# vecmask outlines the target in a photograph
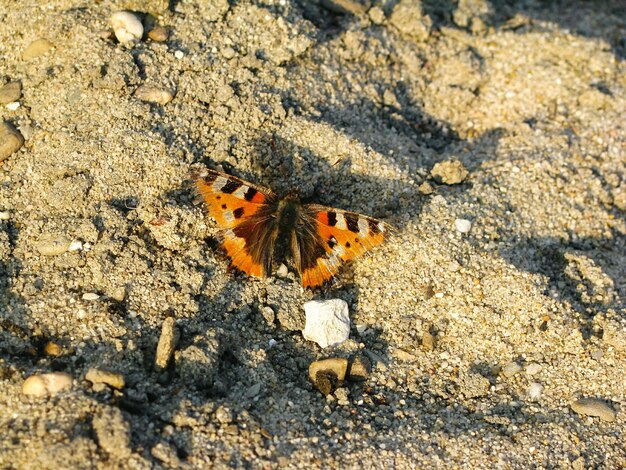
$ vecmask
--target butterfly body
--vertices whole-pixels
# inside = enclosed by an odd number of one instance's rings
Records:
[[[215,219],[222,230],[222,245],[233,266],[249,275],[264,278],[271,272],[272,262],[276,254],[283,255],[288,250],[299,273],[304,287],[317,287],[333,277],[342,264],[383,242],[388,232],[388,226],[381,221],[359,214],[314,204],[302,204],[297,191],[291,191],[281,198],[268,189],[259,187],[238,178],[212,170],[204,176],[196,178],[196,187],[206,203],[210,216]]]

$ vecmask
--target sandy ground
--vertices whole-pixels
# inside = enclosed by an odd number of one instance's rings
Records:
[[[374,8],[351,2],[245,1],[0,1],[0,83],[21,82],[19,104],[0,105],[0,117],[20,131],[26,143],[0,163],[0,468],[278,468],[384,468],[619,468],[625,466],[626,252],[626,134],[625,6],[621,1],[523,2],[452,1],[374,2]],[[219,168],[281,192],[295,186],[311,201],[377,216],[397,229],[389,242],[344,270],[335,283],[322,291],[303,291],[294,272],[262,281],[230,273],[215,244],[216,228],[188,186],[189,171],[204,167]],[[338,297],[350,303],[351,338],[339,347],[322,349],[302,337],[305,300]],[[319,358],[366,356],[374,365],[366,382],[347,382],[326,398],[307,379],[308,364]],[[123,8],[135,11],[149,31],[155,24],[169,29],[168,39],[144,37],[135,44],[120,44],[112,33],[110,16]],[[22,386],[28,375],[62,371],[74,377],[72,389],[42,398],[23,395]],[[164,319],[173,317],[181,336],[168,370],[154,370],[155,351]],[[431,176],[435,163],[459,161],[470,173],[454,186]],[[171,90],[175,98],[165,105],[143,102],[134,94],[141,84]],[[120,390],[84,379],[93,367],[122,374],[125,384]],[[572,402],[591,397],[606,408],[602,418],[573,411]],[[472,221],[469,234],[456,230],[457,218]]]

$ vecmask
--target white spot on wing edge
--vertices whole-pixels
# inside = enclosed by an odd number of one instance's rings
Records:
[[[233,194],[233,195],[241,199],[244,199],[245,194],[248,190],[250,188],[246,185],[241,185]]]
[[[345,230],[347,229],[347,226],[345,218],[343,214],[339,212],[336,212],[336,223],[335,225],[338,229]]]
[[[363,217],[359,217],[358,220],[359,233],[359,237],[363,238],[369,235],[369,224],[367,220]]]
[[[213,183],[212,187],[213,191],[218,192],[227,184],[228,180],[228,179],[222,176],[218,176]]]

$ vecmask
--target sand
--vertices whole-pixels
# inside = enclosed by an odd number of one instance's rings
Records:
[[[623,2],[532,2],[445,1],[360,3],[348,0],[239,2],[89,1],[0,1],[0,86],[19,81],[0,92],[4,157],[0,169],[0,468],[427,468],[619,468],[625,466],[626,252],[626,80]],[[189,185],[189,173],[209,166],[281,192],[297,187],[306,200],[376,216],[396,229],[387,243],[344,269],[334,283],[319,291],[303,290],[291,264],[263,281],[231,272],[215,241],[218,230]],[[325,350],[302,337],[305,301],[331,298],[347,300],[352,324],[350,340]],[[326,397],[307,379],[310,362],[331,357],[364,358],[373,364],[366,381],[347,381]],[[26,377],[54,371],[72,375],[72,387],[40,397],[22,393]],[[111,28],[111,14],[123,9],[134,13],[146,29],[140,40],[120,43]],[[176,348],[166,369],[154,364],[163,322]],[[122,385],[84,379],[90,368],[105,371]]]

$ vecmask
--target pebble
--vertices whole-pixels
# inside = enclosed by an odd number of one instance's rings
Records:
[[[316,342],[320,347],[324,348],[340,344],[348,339],[350,331],[350,321],[348,313],[348,305],[343,299],[331,299],[322,301],[309,301],[304,304],[306,319],[305,327],[302,333],[305,339]]]
[[[518,373],[522,370],[522,366],[516,362],[510,362],[502,368],[502,373],[505,377],[509,378],[512,377]]]
[[[169,89],[153,86],[145,85],[141,85],[135,90],[134,96],[138,99],[142,101],[160,104],[161,105],[165,105],[170,102],[171,102],[174,97],[173,93]]]
[[[63,352],[62,347],[56,343],[50,341],[46,345],[44,349],[44,354],[48,356],[56,357],[61,355]]]
[[[101,296],[95,293],[85,293],[84,295],[83,293],[82,299],[88,301],[94,301],[99,299],[100,297]]]
[[[425,41],[429,36],[432,22],[428,16],[422,14],[421,3],[410,0],[401,0],[395,4],[388,21],[403,35],[411,39],[418,41]]]
[[[463,164],[457,160],[452,160],[450,161],[446,161],[440,162],[434,165],[431,171],[431,175],[437,182],[449,185],[459,184],[465,180],[469,173]]]
[[[0,214],[0,220],[10,220],[11,216],[11,213],[8,211],[1,211]]]
[[[51,373],[48,373],[33,375],[27,378],[22,385],[22,392],[26,395],[40,397],[51,395],[70,389],[72,385],[72,378],[69,374],[60,372],[55,372]]]
[[[44,55],[46,53],[54,47],[51,42],[44,38],[41,38],[34,41],[29,44],[23,53],[23,59],[28,60]]]
[[[426,350],[431,351],[435,348],[436,344],[436,340],[434,336],[429,332],[424,332],[424,333],[421,340],[422,345]]]
[[[235,57],[236,55],[236,51],[232,47],[228,46],[221,50],[221,53],[223,57],[229,60]]]
[[[170,468],[181,468],[181,463],[177,455],[176,449],[168,443],[162,441],[159,442],[151,448],[151,455],[161,461],[165,464]]]
[[[12,102],[5,105],[6,109],[13,111],[17,110],[20,106],[20,103],[18,102]]]
[[[155,362],[155,368],[162,371],[166,369],[173,355],[179,339],[180,337],[180,333],[175,323],[175,319],[172,317],[168,317],[163,322],[159,339],[156,351]]]
[[[316,388],[325,395],[332,393],[345,379],[348,367],[348,360],[344,358],[331,358],[312,362],[309,367],[309,378]]]
[[[404,362],[413,362],[417,360],[417,357],[413,354],[409,353],[409,352],[399,348],[397,348],[393,350],[393,356],[397,359]]]
[[[184,57],[184,52],[180,50],[176,50],[174,53],[175,58],[179,60],[183,59]]]
[[[130,12],[123,11],[119,11],[112,14],[110,21],[116,37],[119,42],[123,44],[136,42],[140,41],[143,35],[144,31],[143,25],[138,17]]]
[[[368,12],[368,14],[370,19],[373,23],[378,25],[382,24],[385,20],[385,14],[382,8],[381,8],[377,6],[373,6]]]
[[[350,380],[355,381],[363,381],[367,380],[371,372],[372,367],[371,362],[366,356],[360,354],[355,356],[350,365],[350,369],[348,375]]]
[[[45,236],[37,243],[36,248],[39,252],[41,254],[45,256],[54,256],[66,253],[72,241],[62,235],[55,237]]]
[[[0,105],[4,105],[18,101],[22,95],[22,90],[21,83],[17,81],[9,82],[0,88]]]
[[[148,32],[148,37],[152,40],[156,42],[166,42],[169,36],[169,32],[168,29],[162,26],[156,26]]]
[[[89,381],[93,384],[105,384],[110,386],[116,389],[121,390],[125,385],[125,380],[122,374],[117,373],[103,370],[95,368],[90,368],[84,378]]]
[[[571,408],[575,413],[598,417],[603,420],[609,422],[613,422],[616,417],[616,413],[605,401],[594,398],[581,398],[572,403]]]
[[[472,226],[472,222],[466,219],[456,219],[455,222],[455,227],[458,232],[465,234],[470,232]]]
[[[536,363],[533,362],[526,365],[525,371],[527,375],[535,375],[542,371],[542,367],[540,364]]]
[[[68,252],[69,250],[70,252],[82,250],[83,246],[82,242],[78,240],[75,240],[71,242],[68,248]]]
[[[289,274],[287,266],[285,264],[281,263],[281,264],[277,270],[276,273],[277,276],[281,278],[286,278],[288,275]]]
[[[9,123],[4,121],[0,123],[0,162],[5,160],[23,146],[24,142],[24,138],[21,133]]]
[[[541,398],[544,388],[542,384],[537,382],[533,382],[531,383],[530,383],[526,390],[526,393],[529,399],[534,400],[538,400]]]
[[[429,195],[433,193],[434,192],[434,188],[433,187],[429,182],[426,181],[421,184],[418,188],[419,193],[423,195]]]
[[[227,407],[223,406],[219,406],[215,412],[215,416],[216,420],[222,424],[228,424],[232,422],[233,422],[233,415],[232,413]]]

